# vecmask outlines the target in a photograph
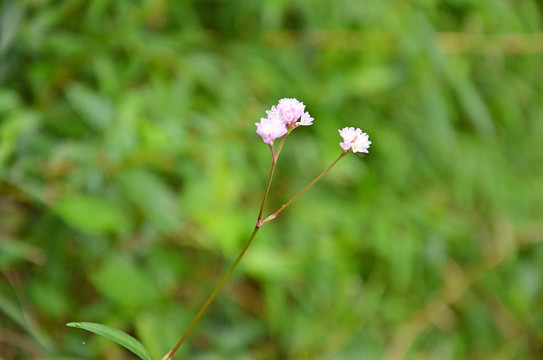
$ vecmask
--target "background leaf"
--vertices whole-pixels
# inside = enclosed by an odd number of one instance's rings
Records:
[[[97,234],[112,232],[118,232],[123,231],[126,227],[128,222],[123,212],[113,203],[104,199],[96,197],[78,195],[63,198],[56,203],[54,209],[64,220],[77,229],[86,232]]]
[[[80,328],[105,337],[116,342],[135,354],[140,358],[144,360],[152,360],[152,359],[143,345],[135,338],[117,329],[100,324],[87,322],[73,322],[66,325],[70,327]]]

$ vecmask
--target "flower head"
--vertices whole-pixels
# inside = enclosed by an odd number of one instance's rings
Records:
[[[305,109],[305,105],[301,102],[296,99],[292,98],[283,98],[278,102],[277,110],[281,116],[282,119],[286,126],[293,126],[296,121],[304,114]]]
[[[314,118],[312,118],[308,112],[305,112],[301,117],[300,121],[296,122],[296,126],[301,126],[299,125],[306,126],[312,125]]]
[[[371,144],[368,134],[363,133],[361,129],[352,127],[346,127],[341,130],[337,130],[342,138],[343,138],[343,142],[339,144],[343,150],[346,151],[352,150],[355,153],[359,152],[368,153],[368,150]]]
[[[272,107],[272,111],[268,112],[268,118],[261,118],[260,123],[254,123],[257,127],[256,133],[261,136],[264,142],[272,146],[274,140],[281,137],[287,133],[287,129],[285,125],[281,120],[279,116],[275,116],[274,107]]]
[[[273,106],[270,110],[266,110],[267,118],[261,118],[260,123],[254,123],[257,127],[257,134],[261,136],[264,142],[270,145],[273,145],[274,140],[283,136],[291,130],[299,126],[307,126],[312,125],[313,119],[308,112],[304,112],[305,108],[304,104],[293,98],[282,98],[278,104]]]

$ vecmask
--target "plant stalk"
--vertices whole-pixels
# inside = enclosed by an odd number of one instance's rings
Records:
[[[266,186],[265,192],[255,227],[247,242],[232,265],[208,298],[195,317],[190,325],[174,348],[170,352],[166,354],[162,360],[171,360],[179,348],[191,332],[218,293],[229,278],[247,251],[257,233],[262,225],[272,220],[281,212],[329,172],[331,169],[349,151],[344,151],[334,162],[297,194],[275,212],[262,221],[261,220],[264,207],[267,200],[278,157],[283,146],[286,136],[281,141],[275,154],[272,145],[270,147],[272,158],[269,176]]]
[[[255,227],[247,242],[243,248],[238,255],[235,261],[228,271],[223,277],[212,293],[208,298],[190,325],[174,348],[162,359],[164,360],[170,360],[174,355],[190,333],[214,299],[225,283],[229,278],[239,263],[249,247],[250,246],[260,227],[256,226]]]
[[[327,168],[318,176],[305,187],[297,194],[286,203],[279,208],[279,209],[259,223],[262,225],[276,218],[277,215],[281,212],[299,197],[310,188],[317,182],[332,169],[341,158],[346,155],[350,151],[343,151],[339,157]]]
[[[278,147],[277,153],[274,153],[273,145],[270,145],[271,157],[271,163],[270,170],[265,190],[256,225],[246,244],[245,245],[238,255],[235,261],[208,298],[190,325],[174,348],[168,353],[165,356],[162,360],[170,360],[174,355],[193,329],[209,306],[225,283],[229,278],[239,263],[251,244],[258,231],[262,225],[261,221],[263,210],[267,200],[277,161],[277,159],[280,153],[286,138],[284,135]]]

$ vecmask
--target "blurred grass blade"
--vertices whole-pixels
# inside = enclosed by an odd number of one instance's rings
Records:
[[[29,318],[24,316],[25,315],[18,305],[0,293],[0,312],[2,312],[9,318],[14,322],[27,331],[31,336],[35,338],[38,343],[48,352],[53,353],[55,349],[53,342],[48,336],[48,335],[41,330],[36,323]]]
[[[145,347],[136,339],[120,330],[96,323],[84,322],[73,322],[66,325],[70,327],[80,328],[105,337],[116,342],[135,354],[143,360],[152,360],[152,359]]]
[[[66,94],[68,100],[73,107],[81,116],[84,121],[94,129],[101,130],[107,127],[113,120],[113,109],[111,104],[106,97],[93,91],[89,86],[79,83],[74,83],[68,87]]]
[[[13,1],[10,1],[3,3],[0,9],[0,55],[4,55],[8,48],[13,42],[15,40],[16,34],[19,28],[19,25],[23,17],[23,9],[17,2]]]
[[[33,263],[40,264],[45,260],[45,256],[42,250],[39,248],[21,241],[16,241],[0,236],[0,269],[3,270],[8,267],[19,261],[28,261]]]

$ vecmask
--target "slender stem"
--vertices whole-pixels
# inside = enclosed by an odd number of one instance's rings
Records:
[[[271,155],[271,163],[270,170],[265,190],[262,202],[257,220],[257,227],[260,222],[260,221],[262,217],[263,210],[268,197],[269,192],[277,161],[277,157],[274,153],[273,147],[274,146],[270,145]]]
[[[257,220],[257,227],[262,225],[260,221],[262,218],[263,211],[268,197],[275,169],[279,155],[282,149],[286,139],[290,131],[281,139],[276,151],[275,153],[272,145],[270,145],[271,155],[272,159],[271,160],[271,165],[267,183],[266,186],[262,202]]]
[[[179,341],[176,345],[162,360],[170,360],[174,355],[190,333],[203,314],[207,309],[218,293],[225,283],[229,278],[239,263],[249,247],[250,246],[260,227],[256,226],[255,227],[247,242],[241,251],[233,264],[228,271],[221,280],[210,296],[208,298],[190,325]]]
[[[171,351],[164,356],[163,360],[171,360],[175,354],[191,332],[216,296],[233,272],[247,251],[257,233],[262,225],[276,217],[279,212],[280,212],[307,190],[330,170],[347,152],[343,152],[327,169],[293,198],[278,210],[263,221],[261,221],[263,210],[267,200],[278,158],[287,137],[292,130],[291,128],[281,140],[275,153],[273,147],[274,146],[270,145],[271,155],[271,162],[270,171],[258,217],[255,227],[247,242],[230,268],[213,291],[199,311],[179,341]]]
[[[325,175],[330,171],[332,167],[336,165],[339,160],[349,152],[345,150],[335,161],[318,176],[305,187],[297,194],[286,203],[279,208],[279,209],[259,223],[262,225],[272,220],[281,212],[317,182]]]
[[[275,159],[277,160],[281,151],[286,140],[286,139],[290,133],[293,129],[289,129],[287,133],[281,140],[279,144],[276,152]]]
[[[271,157],[271,163],[270,170],[265,190],[256,225],[246,244],[241,251],[233,264],[210,295],[181,338],[174,348],[170,352],[166,354],[163,360],[170,360],[178,350],[179,348],[191,332],[202,316],[235,269],[251,244],[258,231],[262,225],[261,221],[263,210],[267,200],[277,161],[277,159],[281,151],[286,138],[289,135],[288,134],[282,138],[279,144],[277,152],[275,153],[272,145],[270,145]]]

